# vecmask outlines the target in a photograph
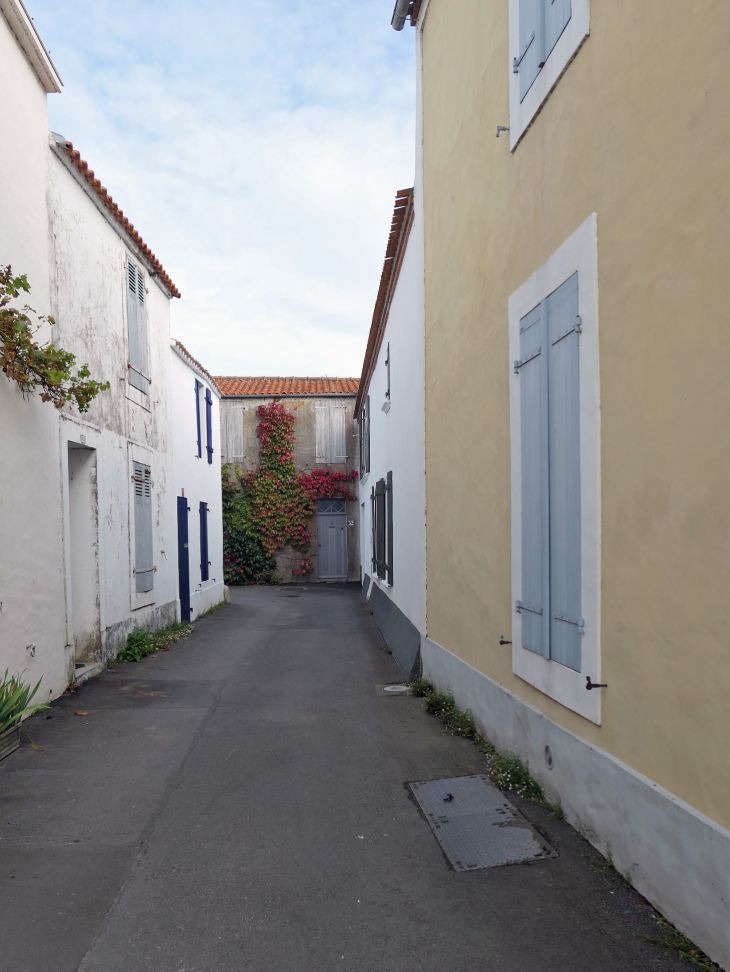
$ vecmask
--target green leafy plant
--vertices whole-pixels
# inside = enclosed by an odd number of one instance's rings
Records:
[[[191,633],[194,629],[192,625],[185,622],[177,621],[165,628],[155,631],[144,628],[135,628],[128,636],[125,645],[119,649],[116,660],[121,663],[138,662],[144,657],[165,648]]]
[[[231,466],[223,467],[224,574],[225,583],[274,582],[274,553],[288,544],[303,554],[300,563],[291,570],[294,577],[305,577],[315,569],[308,551],[312,540],[306,526],[314,513],[316,500],[322,498],[356,499],[348,485],[357,477],[356,471],[346,474],[317,469],[307,473],[297,473],[293,455],[295,418],[280,401],[257,407],[257,436],[261,444],[259,469],[244,474],[235,466],[235,480],[231,481]]]
[[[73,403],[84,413],[99,392],[110,389],[109,382],[101,383],[91,379],[88,365],[81,366],[76,374],[71,373],[77,359],[73,354],[50,343],[41,345],[33,337],[44,321],[56,323],[51,316],[38,315],[26,304],[20,309],[10,306],[10,302],[20,296],[21,292],[30,293],[30,286],[25,275],[14,277],[10,266],[0,266],[0,368],[10,381],[14,381],[26,397],[38,390],[42,401],[52,403],[58,410],[68,403]],[[30,313],[36,317],[36,324],[31,320]]]
[[[20,722],[24,716],[47,709],[48,705],[43,703],[31,705],[31,701],[36,694],[40,685],[40,679],[34,688],[22,681],[20,675],[8,677],[8,669],[0,682],[0,734],[12,728]]]
[[[477,732],[471,711],[460,709],[451,693],[438,692],[430,681],[422,676],[410,681],[410,693],[425,698],[426,712],[437,715],[450,733],[473,740],[487,761],[489,774],[500,789],[514,792],[549,808],[555,815],[559,815],[559,810],[546,800],[541,785],[530,776],[528,767],[514,754],[499,753],[491,742]]]

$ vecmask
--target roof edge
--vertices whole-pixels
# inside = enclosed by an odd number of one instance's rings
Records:
[[[49,132],[49,144],[53,152],[62,162],[74,178],[88,194],[101,213],[118,233],[132,240],[137,249],[137,255],[147,263],[150,274],[154,280],[168,292],[168,296],[180,298],[181,294],[154,253],[150,249],[134,226],[124,214],[89,166],[82,158],[71,142],[57,133]]]
[[[46,93],[60,93],[63,83],[39,34],[22,1],[23,0],[0,0],[0,9],[17,40],[19,45],[33,68]]]
[[[355,407],[355,416],[359,411],[368,389],[382,341],[394,292],[396,288],[405,251],[414,219],[414,188],[397,191],[384,264],[370,328]]]
[[[242,400],[255,399],[286,399],[315,398],[355,398],[358,392],[321,392],[317,393],[303,392],[298,393],[282,392],[277,393],[271,392],[260,392],[247,394],[241,393],[221,393],[221,399],[238,399]]]
[[[181,342],[174,338],[170,338],[170,344],[172,349],[183,361],[187,365],[197,374],[211,384],[214,392],[219,400],[223,397],[222,393],[215,380],[209,373],[187,350]]]

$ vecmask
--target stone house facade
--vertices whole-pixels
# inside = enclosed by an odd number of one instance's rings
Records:
[[[359,468],[357,428],[354,419],[354,406],[359,382],[352,378],[311,378],[235,377],[216,376],[215,381],[221,391],[221,462],[237,466],[243,473],[259,468],[259,442],[256,432],[259,420],[255,412],[260,405],[280,400],[294,416],[294,459],[297,472],[310,472],[317,468],[339,473],[349,473]],[[314,571],[307,579],[311,581],[360,581],[358,500],[344,501],[318,500],[317,510],[307,526],[313,541],[308,553],[314,564]],[[277,572],[286,583],[292,579],[291,570],[301,562],[301,553],[286,546],[276,554]],[[350,490],[355,493],[358,485],[354,481]]]

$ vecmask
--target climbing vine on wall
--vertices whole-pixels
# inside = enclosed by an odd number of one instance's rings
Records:
[[[259,469],[242,475],[236,468],[236,483],[230,482],[229,469],[224,469],[224,568],[227,584],[273,579],[273,554],[287,544],[302,553],[301,563],[291,571],[294,576],[305,576],[314,570],[313,562],[307,554],[311,538],[306,526],[314,513],[316,500],[322,498],[356,499],[348,485],[357,478],[357,473],[343,474],[316,469],[309,473],[297,473],[293,457],[295,417],[278,401],[257,407],[257,436],[261,444]]]
[[[30,293],[30,286],[25,275],[14,277],[10,266],[0,267],[0,368],[9,380],[16,382],[25,396],[31,395],[38,389],[42,401],[51,402],[58,410],[68,403],[75,403],[81,412],[87,411],[92,401],[100,391],[109,390],[109,382],[100,383],[90,378],[88,366],[82,365],[75,376],[72,372],[76,360],[73,354],[51,343],[41,344],[34,339],[34,335],[45,320],[55,324],[53,317],[38,315],[27,305],[20,309],[10,306],[10,302],[20,296],[21,292]],[[36,317],[36,324],[31,320],[30,313]]]

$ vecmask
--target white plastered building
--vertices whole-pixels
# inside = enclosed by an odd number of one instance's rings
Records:
[[[47,131],[46,94],[60,91],[61,82],[21,2],[0,0],[0,83],[11,93],[0,109],[4,130],[14,133],[0,159],[0,262],[27,276],[32,289],[28,301],[38,313],[53,315],[55,324],[44,324],[37,336],[75,354],[77,367],[87,363],[93,379],[110,382],[110,389],[99,394],[85,414],[67,405],[60,412],[37,396],[24,397],[16,384],[0,379],[0,442],[5,458],[0,475],[3,501],[0,505],[0,671],[20,672],[32,684],[42,678],[39,698],[57,697],[72,680],[80,681],[100,670],[134,627],[160,627],[179,617],[173,463],[171,359],[169,329],[170,300],[179,294],[166,272],[70,142]]]
[[[360,542],[363,590],[375,619],[401,670],[409,677],[419,670],[421,644],[426,631],[424,351],[422,219],[411,188],[397,194],[381,282],[370,331],[356,405],[360,444]]]
[[[172,373],[174,488],[176,498],[178,589],[181,620],[191,620],[224,600],[222,507],[220,437],[220,392],[213,378],[178,340],[171,342],[172,356]]]

